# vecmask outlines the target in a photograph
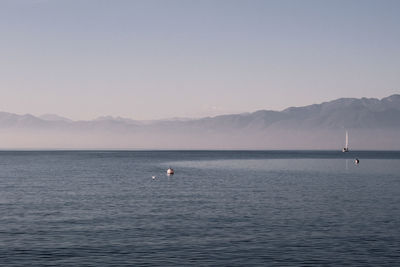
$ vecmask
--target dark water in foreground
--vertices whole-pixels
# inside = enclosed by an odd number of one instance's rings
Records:
[[[213,266],[297,266],[322,265],[340,266],[348,264],[355,266],[400,266],[400,152],[374,152],[258,151],[94,151],[12,152],[2,151],[0,155],[0,265],[9,266],[134,266],[174,266],[178,265]],[[165,173],[169,165],[175,169],[175,176],[168,177]],[[357,166],[353,164],[354,156],[362,161]]]

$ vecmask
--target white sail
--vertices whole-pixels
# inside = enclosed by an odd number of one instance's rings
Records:
[[[342,150],[342,152],[348,152],[349,151],[348,144],[348,132],[346,129],[346,133],[345,146]]]

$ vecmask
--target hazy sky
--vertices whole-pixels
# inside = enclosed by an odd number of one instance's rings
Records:
[[[27,1],[11,0],[0,0],[0,111],[35,114],[54,113],[76,119],[90,119],[103,115],[123,116],[138,119],[153,119],[175,117],[194,117],[268,109],[279,110],[289,106],[299,106],[326,101],[341,97],[381,97],[400,92],[400,1],[338,1],[263,1],[251,0],[235,1],[177,0],[110,1],[36,0]]]

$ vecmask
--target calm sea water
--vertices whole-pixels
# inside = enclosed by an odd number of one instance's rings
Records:
[[[400,266],[400,152],[375,152],[265,151],[16,151],[2,151],[0,155],[0,264],[7,266],[194,266],[308,266],[312,265],[337,266]],[[166,176],[166,170],[170,166],[175,169],[175,176]],[[360,158],[360,164],[354,165],[354,157]]]

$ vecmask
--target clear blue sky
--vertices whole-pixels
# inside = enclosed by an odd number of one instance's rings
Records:
[[[283,0],[271,1],[245,0],[241,1],[173,0],[113,1],[33,0],[29,1],[11,0],[0,0],[0,111],[35,114],[54,113],[76,119],[90,119],[103,115],[123,116],[138,119],[153,119],[175,117],[194,117],[268,109],[279,110],[289,106],[299,106],[326,101],[341,97],[381,97],[400,92],[400,1],[338,1],[287,1]]]

